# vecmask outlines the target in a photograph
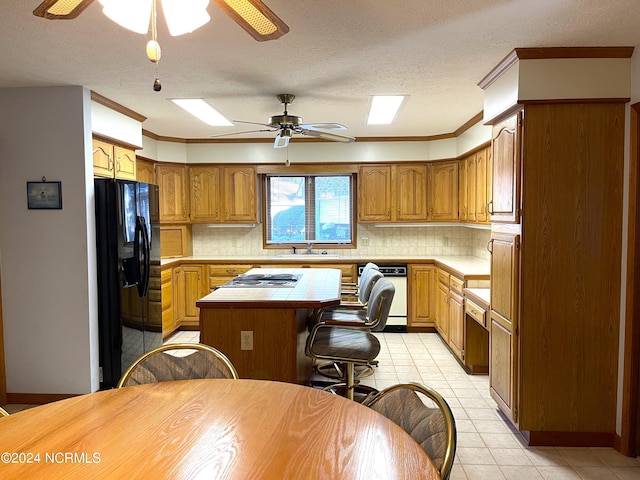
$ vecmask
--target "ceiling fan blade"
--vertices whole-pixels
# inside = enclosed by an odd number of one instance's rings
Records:
[[[94,0],[44,0],[33,12],[34,15],[43,18],[52,20],[69,19],[74,19],[91,4]]]
[[[297,132],[301,134],[332,141],[340,142],[345,143],[350,143],[355,141],[354,137],[347,136],[329,132],[323,132],[323,131],[300,128]]]
[[[312,130],[347,130],[347,127],[341,124],[333,123],[316,123],[314,124],[303,124],[299,126],[302,128]]]
[[[232,123],[238,123],[254,125],[258,125],[267,127],[271,127],[270,125],[262,123],[245,121],[236,120],[232,120]],[[278,129],[279,128],[274,128],[274,130],[268,130],[270,131],[274,131]]]
[[[222,134],[212,135],[209,138],[222,137],[251,133],[270,132],[276,131],[278,129],[258,129],[260,130],[255,130],[236,132],[231,132]]]
[[[275,40],[288,32],[289,28],[283,21],[260,0],[213,0],[223,11],[237,23],[255,39],[259,41]]]
[[[278,134],[274,142],[274,148],[283,148],[288,146],[290,138],[289,136],[283,136],[279,134]]]

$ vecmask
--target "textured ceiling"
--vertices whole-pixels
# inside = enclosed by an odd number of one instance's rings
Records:
[[[337,122],[348,126],[347,134],[359,137],[426,136],[453,132],[483,109],[483,94],[477,83],[515,47],[584,46],[640,46],[640,0],[561,0],[407,0],[398,2],[385,0],[264,0],[267,5],[290,27],[290,32],[276,41],[257,42],[213,4],[208,7],[212,21],[194,33],[170,38],[159,14],[159,40],[164,53],[158,69],[163,88],[158,94],[152,90],[156,67],[145,56],[146,37],[126,31],[103,16],[97,0],[74,21],[48,21],[31,15],[40,0],[1,0],[0,5],[0,87],[59,85],[82,85],[147,117],[143,127],[157,135],[192,139],[245,130],[248,126],[208,127],[169,102],[169,98],[193,97],[206,99],[229,119],[262,122],[283,111],[275,95],[283,92],[297,95],[288,113],[302,116],[305,122]],[[371,94],[404,94],[409,96],[395,123],[389,126],[368,126],[364,124]],[[251,134],[231,137],[239,139],[266,135]]]

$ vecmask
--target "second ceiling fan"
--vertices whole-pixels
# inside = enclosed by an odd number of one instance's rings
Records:
[[[278,132],[274,142],[274,148],[280,148],[287,147],[293,134],[299,134],[323,139],[345,143],[355,142],[355,138],[350,136],[334,133],[332,131],[341,130],[346,130],[346,126],[336,123],[322,123],[304,124],[302,117],[288,114],[288,107],[296,97],[291,94],[280,94],[276,97],[284,107],[283,114],[270,117],[267,123],[263,123],[235,120],[232,123],[239,123],[264,126],[268,128],[216,135],[211,137],[222,137],[232,135],[265,132]]]
[[[289,31],[289,27],[271,10],[261,0],[211,0],[255,39],[259,41],[264,41],[277,39]],[[34,15],[51,20],[74,19],[95,0],[45,0],[33,10]],[[183,8],[206,8],[209,0],[161,0],[166,14],[168,9],[174,10]],[[145,11],[151,12],[151,4],[153,0],[114,0],[100,0],[103,6],[130,7],[135,4],[138,9],[145,10],[145,2],[149,4]]]

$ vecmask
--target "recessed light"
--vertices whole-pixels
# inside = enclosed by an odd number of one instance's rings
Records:
[[[406,97],[404,96],[394,95],[396,96],[373,96],[371,102],[370,110],[367,120],[367,125],[382,125],[391,124],[395,118]]]
[[[202,99],[171,99],[171,101],[205,123],[211,126],[233,126],[233,124],[209,104]]]

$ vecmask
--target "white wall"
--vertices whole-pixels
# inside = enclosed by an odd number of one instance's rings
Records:
[[[90,92],[80,87],[0,88],[0,163],[2,174],[0,178],[0,257],[7,384],[8,393],[79,394],[97,390],[99,386],[97,375],[98,360],[95,252],[91,147]],[[49,180],[62,182],[62,210],[27,210],[26,181],[40,180],[44,176]]]

